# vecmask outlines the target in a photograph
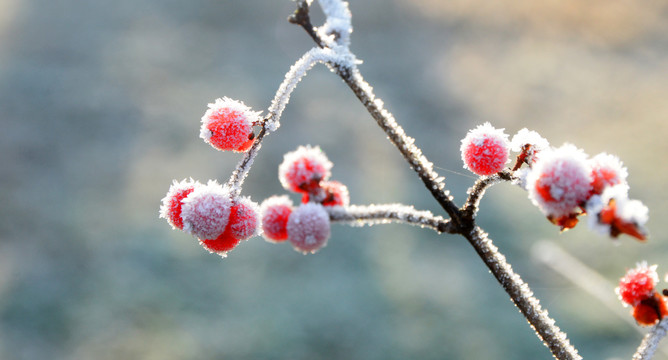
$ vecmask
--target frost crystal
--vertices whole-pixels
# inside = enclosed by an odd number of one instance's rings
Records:
[[[229,191],[214,181],[210,181],[206,186],[199,186],[189,195],[183,201],[182,211],[183,225],[183,230],[201,239],[214,239],[223,233],[228,222],[232,203],[230,199]]]
[[[319,35],[324,39],[329,47],[342,46],[346,48],[350,45],[350,34],[352,33],[351,18],[351,13],[348,7],[348,3],[340,0],[318,0],[325,14],[326,18],[325,24],[321,26],[318,30]]]
[[[327,180],[331,175],[331,169],[333,165],[319,147],[313,147],[309,146],[300,146],[294,151],[285,154],[283,162],[279,165],[279,179],[284,188],[287,190],[304,193],[315,187],[318,187],[321,180]]]
[[[570,144],[566,144],[557,149],[544,151],[528,175],[526,180],[529,197],[534,204],[539,207],[545,215],[555,217],[566,216],[577,212],[577,207],[584,204],[590,195],[591,185],[591,178],[586,155],[583,151]]]
[[[225,97],[214,100],[216,102],[208,104],[209,108],[201,119],[202,125],[200,131],[200,137],[207,143],[219,150],[228,151],[237,151],[241,152],[247,150],[254,140],[248,138],[252,132],[252,127],[254,123],[259,121],[259,112],[254,112],[242,102]]]
[[[504,129],[497,129],[487,122],[470,131],[461,142],[461,154],[464,164],[464,168],[469,170],[478,175],[490,175],[501,171],[509,159],[509,146],[508,135],[503,132]]]
[[[295,249],[303,253],[314,253],[321,248],[325,246],[330,235],[330,220],[327,212],[322,205],[314,203],[303,204],[293,211],[289,218],[287,225],[288,239]]]

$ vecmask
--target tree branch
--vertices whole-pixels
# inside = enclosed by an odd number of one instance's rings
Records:
[[[359,206],[355,205],[344,207],[326,207],[331,221],[345,223],[356,226],[383,224],[394,222],[408,224],[432,229],[440,233],[454,233],[455,230],[450,221],[446,220],[439,216],[434,216],[430,211],[419,211],[410,206],[399,204],[388,204],[384,205],[377,205]]]
[[[487,234],[478,227],[464,235],[492,273],[509,295],[511,299],[525,317],[538,336],[550,350],[556,359],[582,359],[575,348],[570,344],[566,334],[557,327],[554,320],[550,318],[547,311],[542,309],[539,300],[535,298],[529,287],[513,269],[489,238]]]
[[[515,273],[502,255],[483,231],[475,225],[474,213],[486,188],[502,179],[509,178],[505,173],[489,180],[483,180],[474,186],[471,197],[468,202],[467,211],[461,210],[456,206],[443,182],[444,178],[439,176],[433,169],[433,165],[414,144],[414,139],[408,136],[398,124],[391,113],[385,109],[382,101],[376,97],[371,86],[366,82],[353,62],[328,63],[331,69],[338,74],[353,92],[419,177],[432,195],[451,218],[452,232],[462,234],[469,242],[527,320],[538,336],[557,359],[581,359],[577,351],[569,342],[566,335],[555,325],[555,321],[548,316],[547,311],[543,310],[526,283]],[[302,26],[314,39],[319,46],[323,47],[325,43],[314,30],[306,11],[295,17],[295,23]],[[305,1],[298,1],[299,6],[308,5]]]
[[[479,178],[474,185],[468,189],[467,193],[469,196],[465,204],[462,208],[463,218],[467,221],[473,221],[478,210],[480,202],[486,191],[490,187],[502,181],[513,181],[515,178],[512,172],[508,170],[504,170],[500,172],[486,177]]]
[[[632,360],[648,360],[652,358],[658,346],[660,341],[665,337],[668,331],[668,318],[665,318],[652,328],[652,329],[643,339],[635,354],[633,356]]]

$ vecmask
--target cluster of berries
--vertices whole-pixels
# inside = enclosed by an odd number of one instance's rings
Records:
[[[210,252],[224,256],[242,241],[256,235],[261,227],[260,223],[259,206],[247,197],[233,197],[228,189],[214,181],[210,181],[205,185],[190,179],[179,182],[174,181],[167,194],[163,199],[159,217],[165,218],[174,229],[179,229],[191,234],[198,238],[201,245]]]
[[[180,229],[197,237],[201,245],[209,251],[224,256],[240,242],[263,232],[266,239],[271,242],[281,242],[287,240],[300,252],[312,253],[325,246],[330,235],[330,218],[324,206],[348,206],[349,194],[346,186],[339,182],[330,180],[332,164],[319,147],[301,146],[296,150],[285,155],[283,163],[279,167],[279,179],[284,188],[302,195],[302,205],[295,208],[288,196],[274,196],[264,201],[261,208],[248,198],[233,196],[231,190],[212,180],[206,186],[192,180],[175,181],[162,201],[160,217],[165,218],[174,229]],[[261,124],[260,113],[253,111],[241,102],[224,97],[210,104],[201,121],[200,137],[214,148],[224,151],[245,152],[253,145],[255,138],[252,127]]]
[[[653,325],[666,316],[668,312],[664,297],[655,289],[659,279],[656,271],[657,265],[649,266],[645,262],[638,264],[636,268],[628,270],[625,276],[620,279],[619,285],[615,290],[624,305],[633,307],[632,314],[638,324],[646,326]],[[663,289],[664,296],[668,291]]]
[[[313,253],[325,246],[330,235],[330,221],[325,206],[347,206],[349,202],[349,194],[346,186],[339,182],[330,180],[332,164],[319,147],[301,146],[294,151],[285,154],[283,162],[279,165],[279,180],[285,189],[302,195],[302,204],[295,208],[291,200],[286,196],[273,196],[265,200],[261,206],[263,235],[270,242],[282,242],[288,240],[296,250],[305,253]]]
[[[612,155],[602,153],[590,158],[581,150],[570,144],[565,144],[558,148],[550,147],[549,142],[534,131],[522,129],[510,141],[502,129],[495,129],[488,122],[470,131],[462,141],[461,152],[465,168],[481,176],[491,175],[502,171],[510,160],[510,151],[519,152],[515,166],[510,171],[515,171],[522,185],[528,192],[529,198],[547,217],[553,223],[560,226],[562,230],[573,228],[578,222],[578,215],[590,214],[590,226],[597,231],[615,238],[623,233],[644,241],[647,235],[644,225],[648,218],[648,210],[640,201],[628,199],[627,170],[619,159]],[[528,167],[519,169],[525,163]]]

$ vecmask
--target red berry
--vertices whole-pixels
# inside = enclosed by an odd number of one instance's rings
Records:
[[[508,136],[502,129],[496,129],[489,123],[485,123],[470,131],[462,141],[461,148],[461,154],[464,164],[464,168],[468,169],[478,175],[490,175],[498,172],[502,170],[509,159],[509,154],[510,150]]]
[[[291,200],[286,196],[272,196],[264,201],[261,206],[262,222],[263,235],[268,241],[275,242],[281,242],[288,239],[287,224],[289,217],[292,212],[293,204]]]
[[[287,223],[288,239],[296,250],[305,253],[313,253],[325,246],[330,235],[330,222],[328,214],[322,205],[314,203],[309,203],[301,205],[293,211],[289,218]]]
[[[172,227],[176,229],[183,229],[183,221],[181,216],[182,208],[182,200],[188,196],[195,188],[196,186],[200,186],[200,184],[191,179],[178,182],[174,181],[167,194],[162,200],[162,204],[160,210],[160,217],[165,218]]]
[[[659,319],[658,315],[655,309],[650,305],[641,303],[633,307],[632,315],[639,325],[646,326],[650,326],[655,324]]]
[[[231,209],[229,221],[227,226],[229,229],[231,235],[236,238],[241,240],[245,240],[256,234],[260,222],[258,205],[250,200],[249,198],[239,198],[236,203]]]
[[[323,151],[319,147],[301,146],[293,152],[285,153],[283,162],[279,165],[279,179],[284,189],[302,193],[307,193],[315,189],[319,186],[321,180],[327,180],[331,175],[332,164],[327,158]]]
[[[302,198],[302,203],[306,203],[312,200],[321,204],[324,206],[348,206],[350,201],[349,193],[347,187],[343,184],[337,181],[332,180],[330,181],[323,181],[320,183],[320,187],[314,194],[313,192],[304,194]]]
[[[658,281],[658,275],[656,271],[656,265],[649,266],[645,263],[639,263],[636,268],[628,270],[625,276],[620,279],[619,287],[615,290],[624,303],[635,307],[640,302],[653,296],[655,286]]]
[[[226,253],[231,250],[238,245],[241,240],[233,236],[229,230],[229,226],[221,235],[214,239],[208,239],[200,240],[200,244],[206,249],[210,252],[215,253],[222,256],[226,256]]]
[[[618,157],[605,153],[600,153],[588,161],[591,168],[591,175],[592,179],[591,183],[592,187],[592,194],[602,194],[606,187],[622,184],[626,185],[626,178],[628,174],[626,169]]]
[[[201,120],[202,124],[200,132],[200,136],[204,141],[208,143],[218,150],[244,152],[252,145],[253,140],[250,140],[253,124],[259,121],[259,113],[253,111],[242,102],[234,100],[224,97],[216,100],[213,104],[208,104],[209,108],[205,113]]]
[[[668,312],[664,298],[658,293],[654,292],[651,297],[643,300],[633,308],[632,314],[639,325],[646,326],[650,326],[655,324],[666,316]]]
[[[590,195],[591,185],[590,170],[587,163],[586,156],[583,152],[572,145],[567,144],[557,149],[543,151],[526,178],[526,184],[530,200],[541,209],[547,217],[557,219],[567,217],[579,212],[578,207],[585,204]]]
[[[201,239],[212,239],[216,238],[223,233],[228,222],[232,204],[229,191],[214,181],[210,181],[206,186],[202,185],[197,187],[184,199],[181,214],[183,221],[183,230]]]

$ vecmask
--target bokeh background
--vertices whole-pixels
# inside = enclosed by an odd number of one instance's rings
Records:
[[[274,245],[256,237],[240,245],[225,260],[207,253],[188,235],[173,230],[157,216],[160,202],[173,179],[226,180],[240,156],[213,150],[198,138],[199,120],[209,102],[224,95],[241,100],[258,110],[266,108],[289,66],[314,44],[301,30],[285,20],[295,7],[291,1],[145,0],[95,2],[79,0],[0,0],[0,359],[551,359],[550,355],[463,238],[438,235],[428,230],[399,225],[365,228],[335,226],[328,246],[315,255],[303,256],[286,244]],[[580,226],[562,235],[546,221],[521,190],[508,184],[496,185],[484,200],[479,220],[587,359],[629,359],[642,337],[612,292],[617,279],[642,259],[658,264],[662,274],[668,271],[666,164],[668,125],[668,1],[500,0],[352,0],[353,26],[352,49],[364,63],[359,68],[396,117],[443,174],[459,205],[474,179],[462,168],[458,147],[467,130],[487,120],[511,134],[524,127],[538,131],[555,145],[570,141],[593,155],[604,150],[619,155],[630,171],[631,196],[649,205],[651,238],[645,245],[624,237],[616,244]],[[304,144],[320,145],[335,164],[332,177],[347,184],[355,204],[402,202],[440,213],[436,204],[343,83],[320,65],[299,85],[284,115],[280,131],[268,137],[243,190],[256,201],[284,192],[276,177],[282,154]],[[535,246],[545,241],[587,265],[599,277],[595,287],[555,249]]]

